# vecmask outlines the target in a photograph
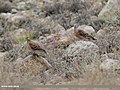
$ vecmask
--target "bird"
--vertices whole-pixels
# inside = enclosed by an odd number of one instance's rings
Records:
[[[34,51],[38,50],[43,52],[47,54],[47,52],[42,48],[41,48],[39,44],[32,41],[27,37],[26,38],[27,44],[29,48],[30,49]]]
[[[41,48],[39,44],[32,41],[27,37],[26,36],[27,45],[29,49],[32,49],[33,53],[33,58],[37,61],[42,63],[40,64],[42,64],[46,66],[46,70],[50,69],[52,66],[47,60],[44,55],[41,55],[41,53],[39,55],[39,51],[40,52],[44,52],[42,54],[44,53],[49,56],[47,52],[42,48]],[[37,51],[38,51],[38,52],[37,53]],[[49,59],[50,59],[50,58],[49,57]]]
[[[80,29],[79,30],[77,25],[74,25],[74,33],[77,38],[81,39],[86,38],[94,40],[97,40],[95,38],[84,31]]]
[[[116,47],[116,51],[120,52],[120,48],[118,47]]]

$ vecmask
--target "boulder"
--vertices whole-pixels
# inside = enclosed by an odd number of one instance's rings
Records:
[[[114,71],[120,68],[120,61],[119,60],[111,59],[107,59],[103,61],[100,65],[100,69],[103,71]]]
[[[11,16],[13,17],[9,18],[9,22],[11,22],[17,26],[22,26],[28,19],[27,20],[26,16],[20,15],[13,15]]]
[[[101,55],[101,59],[100,59],[102,62],[106,60],[107,59],[115,59],[116,60],[120,58],[114,53],[106,53],[108,54],[103,54]]]
[[[25,73],[29,74],[33,74],[33,75],[41,72],[43,68],[43,65],[39,62],[38,62],[32,58],[32,55],[27,56],[26,58],[19,60],[18,59],[15,63],[16,72],[25,74]]]
[[[69,45],[69,47],[64,51],[66,52],[64,52],[67,57],[73,57],[73,60],[78,60],[82,61],[89,62],[96,60],[98,60],[100,56],[99,53],[99,47],[95,44],[93,42],[87,41],[76,41],[76,42]]]
[[[12,14],[10,13],[1,13],[0,16],[3,21],[1,21],[5,23],[4,20],[6,20],[6,21],[12,17]]]
[[[13,48],[13,44],[11,39],[7,37],[8,38],[5,38],[1,40],[0,41],[0,52],[3,52],[11,50]]]
[[[52,67],[48,62],[46,59],[41,57],[42,58],[36,58],[31,55],[27,56],[27,57],[23,59],[19,58],[19,60],[17,59],[15,63],[15,67],[17,71],[17,72],[25,74],[30,74],[35,75],[40,73],[41,72],[46,70],[47,69],[51,68]]]
[[[97,42],[94,42],[99,46],[100,50],[100,54],[101,52],[103,54],[107,52],[108,53],[112,53],[116,51],[116,48],[119,48],[120,44],[120,39],[119,41],[120,37],[120,31],[116,31],[112,29],[111,30],[107,29],[105,29],[105,35],[101,36],[103,37],[98,37],[96,34],[97,40]]]
[[[11,12],[13,14],[15,14],[19,11],[16,9],[12,9]]]
[[[17,53],[18,49],[16,50],[17,49],[13,49],[7,52],[6,53],[4,56],[4,61],[10,62],[15,61],[18,57],[18,51]]]
[[[26,3],[24,2],[21,2],[17,3],[17,9],[20,10],[25,10],[26,8]]]
[[[51,28],[51,33],[55,34],[56,33],[64,33],[65,32],[65,28],[59,24],[55,24],[53,28],[52,30]]]
[[[13,8],[13,4],[8,1],[0,1],[0,13],[4,13],[11,12],[12,8]]]

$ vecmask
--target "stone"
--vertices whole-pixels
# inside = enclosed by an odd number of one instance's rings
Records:
[[[12,8],[13,8],[13,4],[8,1],[0,1],[0,13],[6,13],[11,12]]]
[[[101,55],[101,59],[100,59],[102,62],[106,60],[107,59],[120,59],[117,57],[118,56],[114,54],[116,53],[106,53],[108,54],[103,54]]]
[[[48,69],[52,67],[48,62],[46,59],[40,58],[39,59],[34,57],[31,55],[28,56],[23,59],[20,58],[20,60],[17,59],[16,63],[15,61],[15,67],[17,71],[17,72],[25,74],[29,74],[36,75],[40,73],[41,72],[46,70],[46,67]]]
[[[13,45],[12,40],[7,37],[7,38],[2,39],[0,42],[0,52],[3,52],[11,50],[13,47]]]
[[[11,12],[12,14],[16,14],[18,11],[16,9],[12,9]]]
[[[30,55],[28,56],[22,60],[20,61],[17,60],[15,63],[15,66],[16,72],[26,74],[27,73],[28,74],[32,74],[33,75],[37,74],[41,72],[43,68],[42,64],[39,62],[38,62],[32,58],[32,55]]]
[[[107,59],[103,61],[100,65],[100,69],[104,71],[113,71],[120,68],[120,61],[119,60],[111,59]]]
[[[64,33],[65,32],[65,28],[59,24],[55,24],[53,28],[52,30],[51,28],[51,33],[55,34],[56,33]]]
[[[64,51],[66,52],[64,52],[66,57],[71,58],[74,60],[76,60],[82,63],[86,62],[87,63],[89,64],[93,61],[98,60],[100,56],[99,51],[99,47],[95,44],[93,42],[87,41],[77,41],[69,45],[67,49]]]
[[[5,19],[10,19],[12,15],[11,13],[1,13],[0,16]]]
[[[21,2],[17,3],[17,9],[20,10],[25,10],[26,7],[26,3],[24,2]]]
[[[9,20],[9,22],[11,22],[15,24],[16,26],[20,26],[24,24],[27,20],[26,16],[20,15],[16,15],[12,16]]]

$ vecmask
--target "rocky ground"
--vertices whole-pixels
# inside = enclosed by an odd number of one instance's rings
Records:
[[[120,0],[1,0],[0,3],[0,84],[13,84],[36,85],[50,85],[69,84],[80,85],[84,84],[91,85],[97,84],[97,85],[101,84],[106,85],[119,85],[120,79],[120,19]],[[31,53],[25,48],[26,42],[26,37],[28,37],[35,42],[39,43],[40,46],[46,50],[48,54],[47,56],[42,54],[47,61],[52,65],[52,68],[46,70],[45,66],[41,62],[37,62],[34,58],[33,60]],[[96,40],[84,39],[79,39],[75,37],[74,30],[74,25],[77,24],[78,28],[89,34],[93,36]],[[107,90],[113,90],[111,89],[104,89]]]

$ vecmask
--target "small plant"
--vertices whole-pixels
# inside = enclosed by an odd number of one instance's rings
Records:
[[[26,39],[27,35],[30,39],[33,39],[34,35],[34,33],[32,32],[27,32],[29,33],[24,34],[26,33],[22,33],[21,35],[17,36],[15,36],[16,40],[18,43],[22,43],[26,41]]]

